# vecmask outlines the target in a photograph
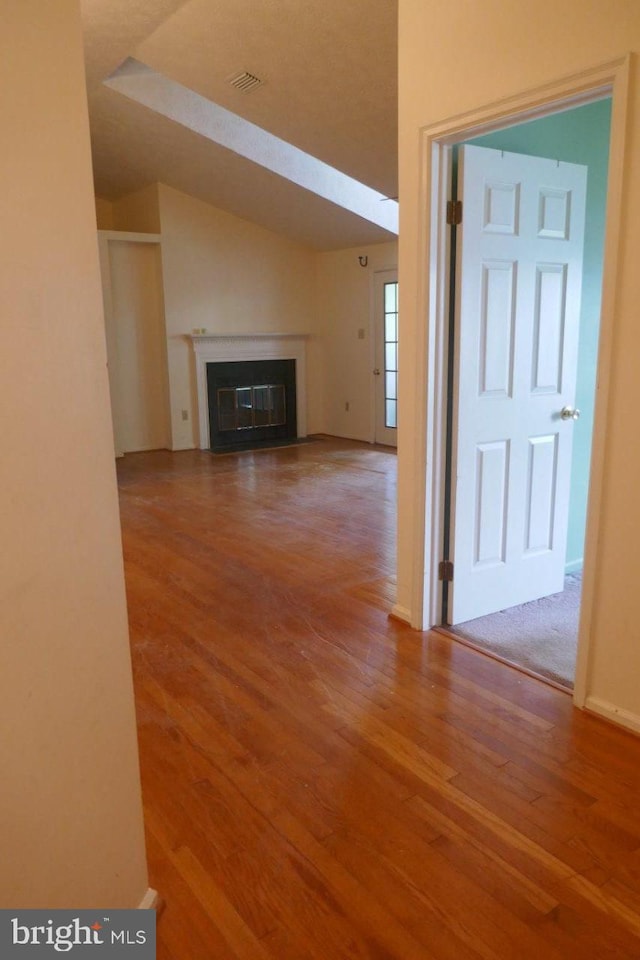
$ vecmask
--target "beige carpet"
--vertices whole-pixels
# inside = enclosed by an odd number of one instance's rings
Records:
[[[568,687],[573,687],[575,668],[581,588],[581,574],[566,576],[564,592],[448,628],[452,632],[505,659],[547,677]]]

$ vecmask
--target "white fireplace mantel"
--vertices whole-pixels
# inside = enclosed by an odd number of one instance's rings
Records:
[[[224,362],[262,360],[293,359],[296,363],[296,411],[298,437],[307,436],[306,420],[306,343],[309,335],[304,333],[219,333],[195,333],[188,336],[195,353],[200,449],[210,449],[210,431],[206,364],[212,362]]]

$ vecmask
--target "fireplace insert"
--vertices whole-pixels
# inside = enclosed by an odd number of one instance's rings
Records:
[[[297,436],[295,359],[206,363],[211,450],[216,451],[250,449],[275,443],[294,440]]]

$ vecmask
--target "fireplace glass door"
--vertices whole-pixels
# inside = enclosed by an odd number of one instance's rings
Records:
[[[266,427],[286,424],[286,397],[284,384],[263,384],[244,387],[226,387],[218,389],[218,425],[221,432],[231,431],[252,430],[258,427]]]
[[[295,359],[272,360],[207,363],[207,381],[211,446],[213,450],[249,448],[273,442],[296,439],[296,402]]]

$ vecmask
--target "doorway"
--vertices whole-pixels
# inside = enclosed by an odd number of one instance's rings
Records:
[[[99,240],[109,380],[115,453],[118,458],[126,453],[168,448],[170,444],[170,426],[167,373],[166,338],[162,285],[162,269],[159,240],[153,235],[98,231]]]
[[[374,352],[375,430],[374,443],[397,447],[398,369],[398,277],[397,270],[385,270],[374,273]]]
[[[420,189],[419,232],[424,241],[423,282],[418,284],[415,308],[417,347],[413,394],[418,400],[409,430],[414,454],[409,465],[407,516],[414,516],[410,567],[401,571],[409,590],[396,605],[394,612],[422,631],[442,622],[442,585],[439,579],[445,515],[444,487],[447,357],[449,231],[444,216],[450,188],[450,159],[453,146],[468,139],[540,117],[548,116],[611,96],[612,110],[600,341],[597,374],[598,387],[595,417],[584,557],[583,585],[574,702],[580,708],[589,702],[590,648],[605,467],[607,402],[610,391],[618,254],[617,236],[623,205],[625,142],[629,81],[629,58],[623,57],[574,75],[424,127],[420,140],[424,173]],[[411,531],[405,521],[401,539]]]
[[[454,155],[454,173],[463,166],[466,194],[478,194],[474,177],[490,185],[481,204],[495,203],[494,215],[505,222],[485,225],[490,210],[476,209],[480,224],[458,227],[457,302],[482,300],[481,309],[508,307],[511,271],[518,271],[513,319],[509,312],[475,328],[468,305],[455,310],[457,352],[469,350],[476,332],[483,342],[483,389],[474,390],[477,361],[454,356],[454,366],[462,372],[455,390],[454,454],[463,429],[462,410],[469,423],[484,404],[489,407],[491,443],[467,444],[466,461],[480,450],[479,462],[467,462],[467,495],[453,499],[451,543],[456,573],[443,606],[443,621],[457,634],[496,655],[571,687],[575,668],[597,363],[611,110],[610,97],[467,141]],[[530,189],[529,234],[535,234],[537,291],[531,269],[531,290],[525,291],[527,262],[517,263],[531,244],[525,222],[509,226],[509,215],[518,213],[513,202],[527,215],[526,190]],[[499,421],[515,404],[524,407],[513,438],[498,443]],[[584,232],[577,251],[566,249],[580,229],[580,177],[586,178]],[[454,473],[459,494],[463,486],[465,452]],[[532,440],[523,434],[526,411],[535,421]],[[540,322],[540,301],[547,288],[546,321]],[[526,497],[526,487],[533,487],[537,497],[537,515],[530,510],[535,498]],[[493,494],[477,484],[490,479],[496,473]],[[492,324],[496,342],[492,353],[487,340]],[[512,318],[517,359],[510,351]],[[477,537],[472,531],[481,514],[485,515]],[[475,207],[466,200],[466,213],[471,219]],[[544,227],[541,217],[560,217]],[[509,370],[516,378],[516,384],[507,383]],[[556,415],[565,402],[563,420]]]

